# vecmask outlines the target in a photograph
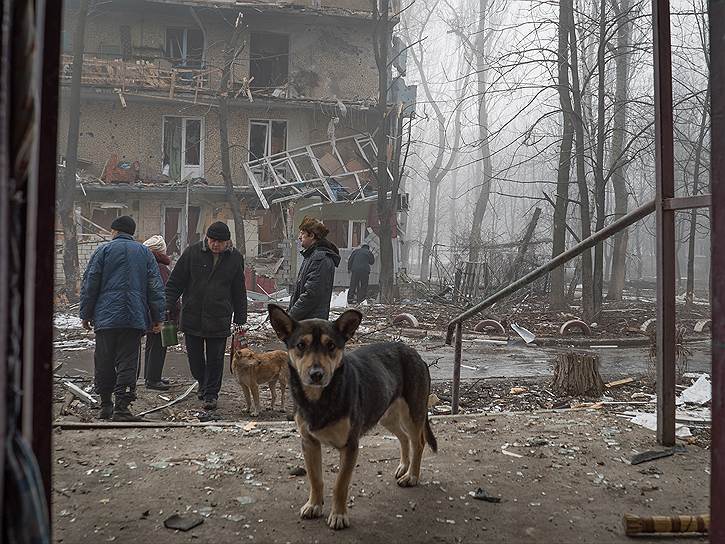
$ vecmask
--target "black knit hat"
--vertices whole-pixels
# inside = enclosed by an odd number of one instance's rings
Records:
[[[124,215],[116,218],[111,224],[111,229],[128,234],[132,236],[134,235],[136,227],[135,221],[129,216]]]
[[[217,221],[209,226],[207,233],[207,237],[213,239],[221,241],[227,241],[231,239],[231,234],[229,229],[227,225],[221,221]]]

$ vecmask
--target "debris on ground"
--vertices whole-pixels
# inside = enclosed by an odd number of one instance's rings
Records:
[[[174,514],[164,520],[164,527],[175,530],[188,531],[200,525],[204,522],[204,518],[200,515],[192,514]]]
[[[469,495],[473,497],[474,499],[492,503],[501,503],[501,497],[493,496],[489,495],[483,488],[479,487],[476,491],[470,491]]]

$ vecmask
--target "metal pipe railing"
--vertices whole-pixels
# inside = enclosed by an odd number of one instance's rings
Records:
[[[655,210],[655,200],[653,199],[588,237],[543,265],[510,284],[471,308],[462,313],[449,322],[447,331],[446,344],[450,345],[453,340],[455,328],[455,344],[454,367],[452,398],[452,414],[458,413],[459,404],[460,378],[460,369],[462,353],[462,325],[465,320],[479,313],[505,297],[531,283],[545,274],[564,264],[600,242],[610,237],[650,214]]]

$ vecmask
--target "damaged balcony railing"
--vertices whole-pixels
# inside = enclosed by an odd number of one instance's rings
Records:
[[[347,201],[353,202],[373,198],[376,194],[376,173],[374,167],[377,149],[371,135],[355,135],[309,145],[295,149],[277,153],[244,163],[243,167],[264,208],[268,209],[273,204],[318,195],[332,202]]]
[[[136,90],[159,91],[166,93],[173,97],[175,92],[212,93],[221,76],[221,71],[217,69],[180,66],[176,65],[169,59],[162,57],[129,61],[118,58],[103,58],[91,53],[86,53],[83,58],[82,85],[111,87],[122,92],[130,92]],[[60,76],[62,81],[70,81],[72,75],[73,55],[64,54],[61,58],[61,71]]]

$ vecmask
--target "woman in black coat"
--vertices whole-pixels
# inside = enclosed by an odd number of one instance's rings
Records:
[[[299,238],[302,248],[301,253],[304,259],[299,271],[296,283],[290,300],[289,311],[290,316],[297,320],[316,318],[323,319],[329,319],[330,304],[333,288],[335,269],[339,264],[341,259],[338,248],[325,238],[330,231],[321,221],[312,217],[306,216],[299,227]]]

